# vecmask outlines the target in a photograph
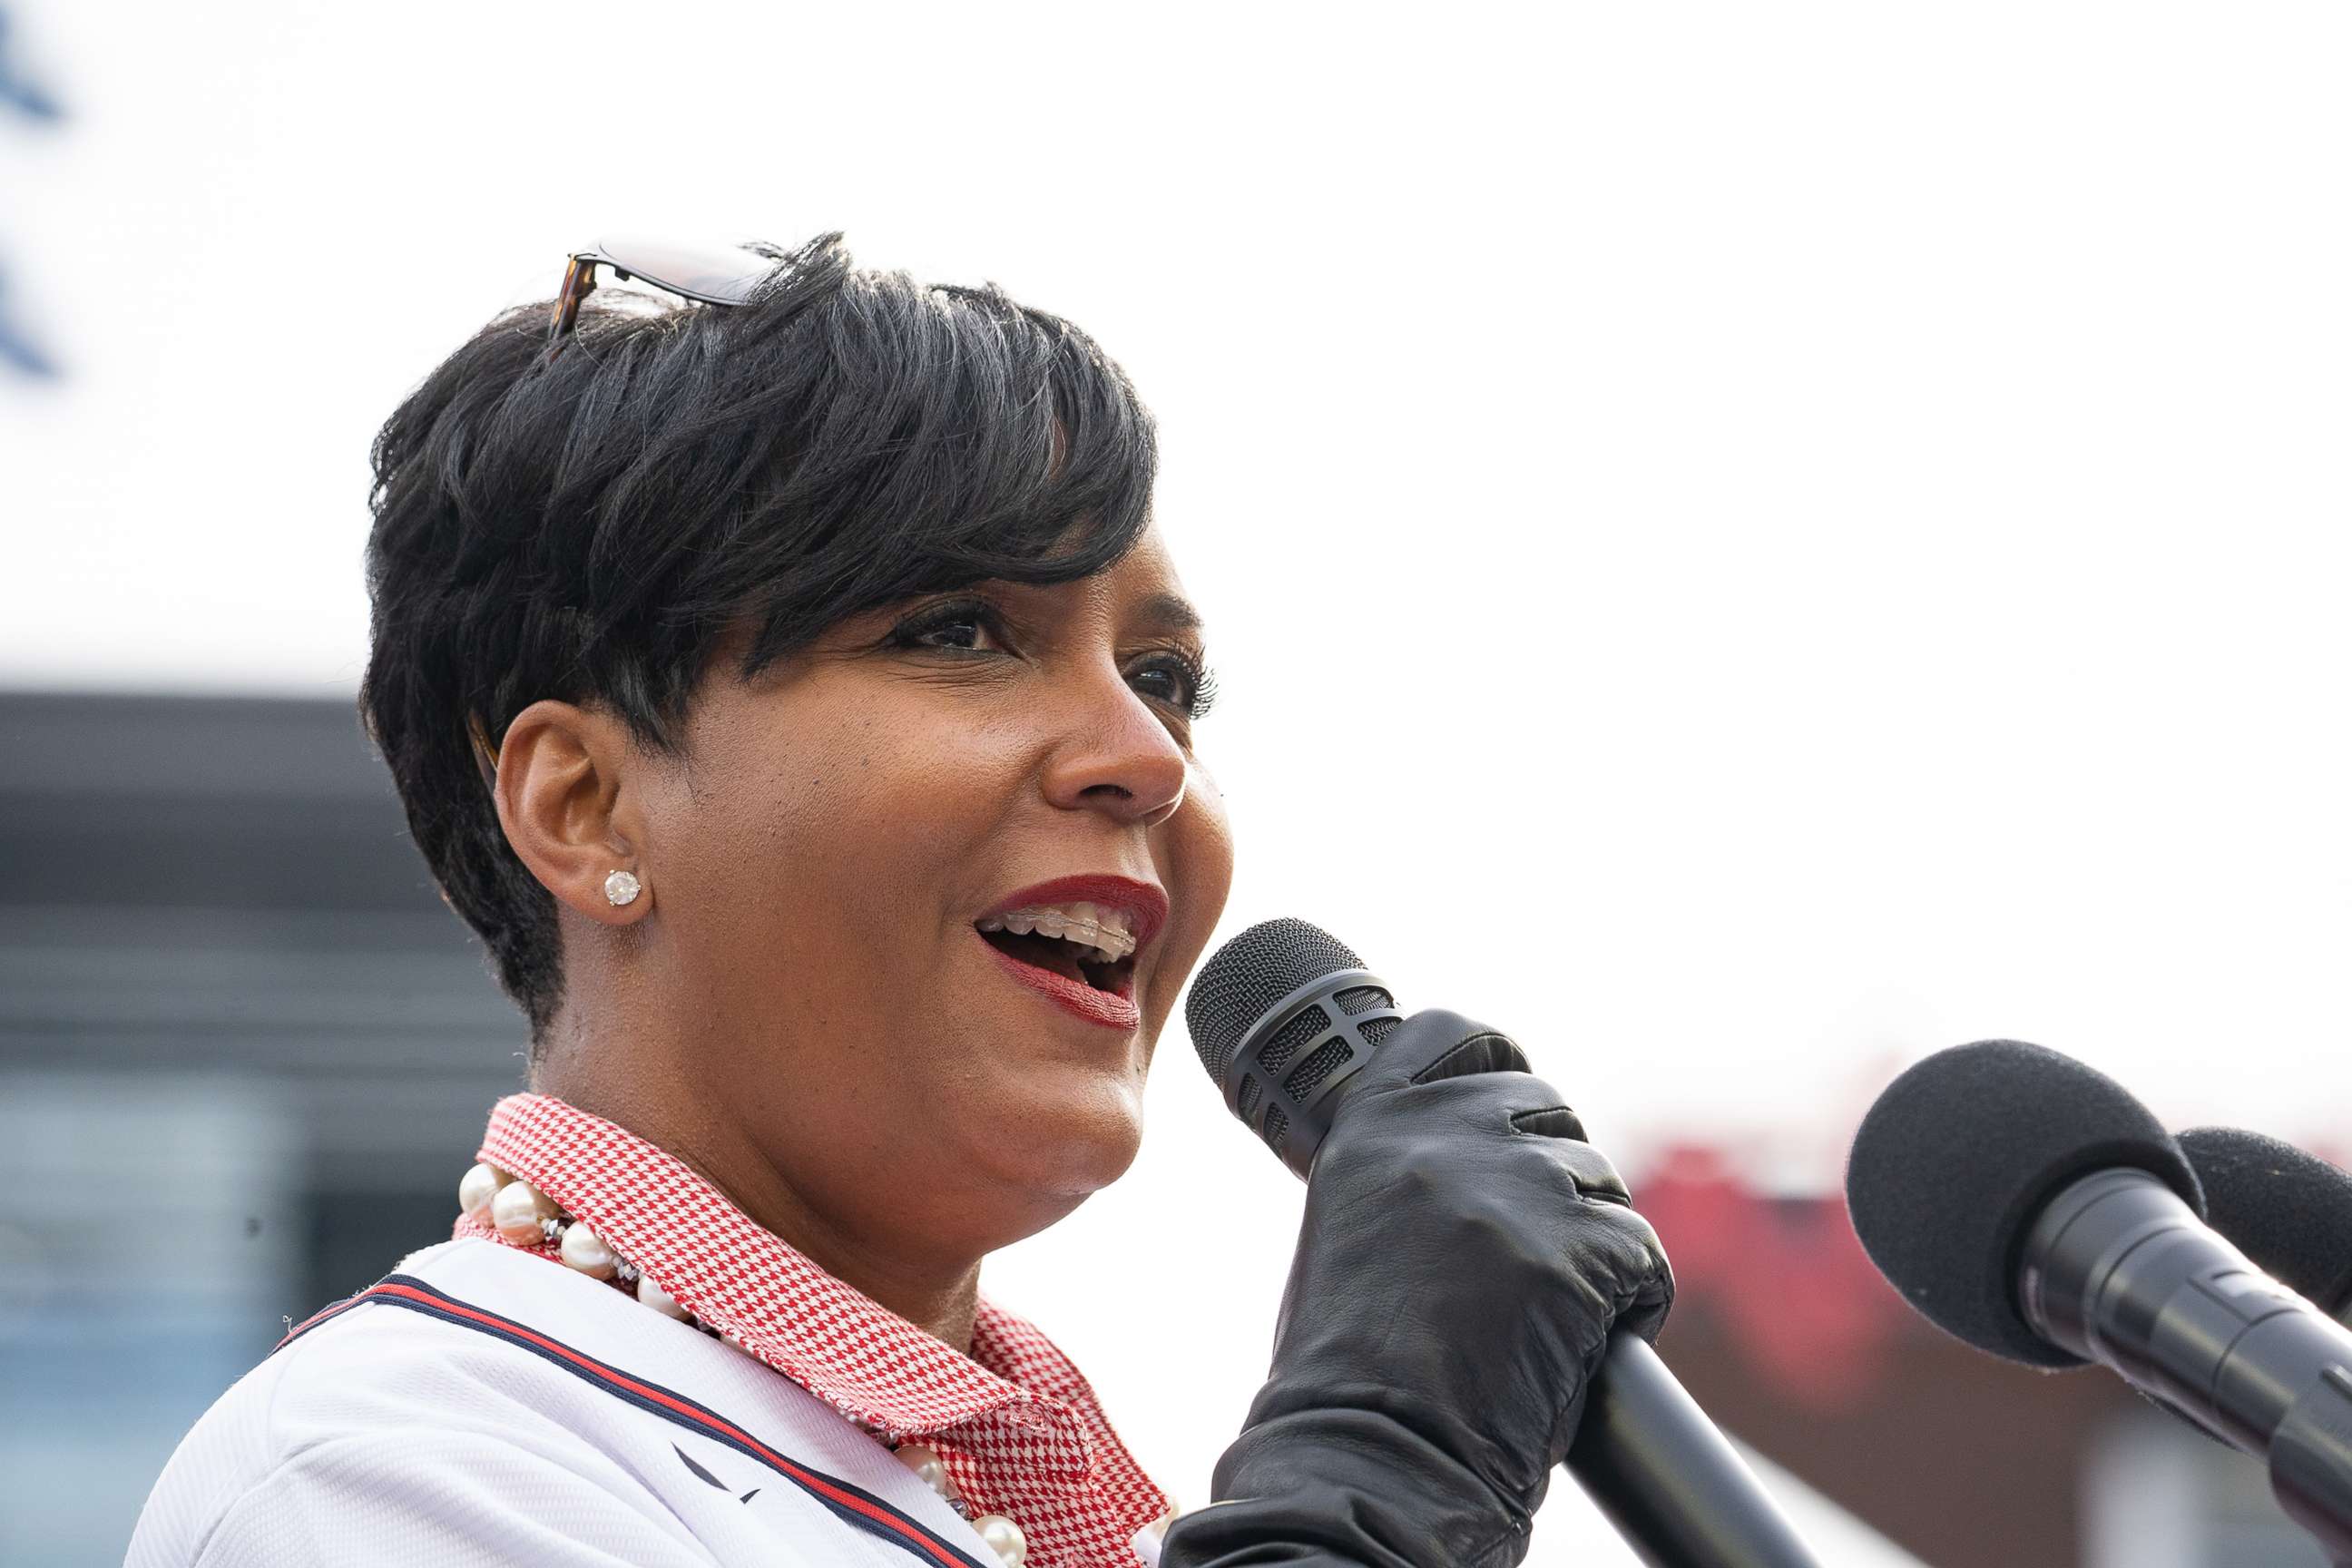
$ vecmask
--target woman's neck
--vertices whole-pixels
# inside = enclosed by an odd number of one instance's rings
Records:
[[[619,1126],[686,1163],[756,1223],[853,1288],[960,1351],[969,1353],[976,1312],[981,1256],[917,1255],[851,1232],[810,1203],[740,1128],[710,1109],[682,1100],[673,1089],[682,1075],[613,1072],[610,1058],[598,1054],[602,1071],[581,1073],[573,1052],[553,1051],[532,1070],[531,1088]]]

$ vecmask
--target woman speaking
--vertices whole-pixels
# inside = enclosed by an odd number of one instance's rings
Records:
[[[1055,1222],[1131,1163],[1154,1043],[1224,907],[1234,852],[1223,805],[1194,747],[1213,695],[1202,626],[1151,517],[1154,426],[1121,372],[1079,331],[991,289],[935,288],[856,267],[833,235],[790,252],[615,244],[573,257],[555,302],[502,315],[429,375],[374,444],[371,658],[360,702],[433,877],[530,1024],[530,1089],[493,1106],[475,1164],[452,1168],[456,1235],[297,1327],[188,1434],[148,1501],[131,1564],[769,1564],[1497,1563],[1517,1562],[1612,1320],[1654,1329],[1669,1290],[1661,1255],[1597,1153],[1528,1124],[1554,1098],[1511,1052],[1376,1063],[1320,1156],[1267,1384],[1217,1470],[1214,1503],[1176,1521],[1076,1368],[1040,1331],[979,1293],[985,1256]],[[594,294],[600,268],[659,291]]]

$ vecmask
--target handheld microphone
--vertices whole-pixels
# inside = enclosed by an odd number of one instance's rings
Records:
[[[2206,1221],[2263,1269],[2340,1321],[2352,1312],[2352,1174],[2293,1145],[2253,1131],[2218,1127],[2201,1127],[2177,1133],[2177,1140],[2196,1173],[2206,1197]]]
[[[1234,1113],[1302,1179],[1309,1177],[1317,1150],[1345,1105],[1349,1081],[1402,1019],[1389,987],[1344,944],[1308,922],[1284,918],[1256,924],[1224,944],[1202,969],[1186,1001],[1186,1022],[1199,1055]],[[1742,1460],[1644,1341],[1618,1333],[1592,1382],[1566,1466],[1612,1523],[1652,1568],[1817,1568],[1816,1563]]]
[[[1870,1109],[1853,1142],[1845,1184],[1853,1226],[1874,1262],[1912,1305],[1948,1332],[1995,1355],[2048,1368],[2095,1361],[2226,1443],[2267,1460],[2274,1496],[2337,1560],[2352,1559],[2352,1334],[2262,1272],[2204,1221],[2205,1198],[2190,1162],[2147,1109],[2112,1080],[2074,1059],[2023,1042],[1998,1040],[1952,1047],[1902,1073]]]

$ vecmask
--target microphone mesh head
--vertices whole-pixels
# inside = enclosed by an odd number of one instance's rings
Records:
[[[1186,1024],[1198,1055],[1213,1079],[1221,1081],[1235,1050],[1249,1026],[1285,995],[1326,975],[1365,967],[1358,955],[1331,935],[1311,923],[1287,917],[1260,922],[1230,940],[1204,964],[1191,987],[1185,1008]]]

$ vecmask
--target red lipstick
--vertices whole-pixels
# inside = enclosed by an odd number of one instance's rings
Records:
[[[1050,879],[1019,890],[999,900],[975,919],[987,919],[1031,906],[1084,900],[1118,910],[1129,915],[1139,954],[1164,922],[1170,909],[1167,894],[1157,886],[1121,876],[1104,874],[1080,874]]]
[[[1129,1032],[1140,1024],[1140,1011],[1133,999],[1134,977],[1144,949],[1168,918],[1169,902],[1165,892],[1153,884],[1111,874],[1080,874],[1045,880],[1007,895],[974,920],[975,931],[1007,975],[1087,1022]],[[1029,907],[1085,901],[1123,914],[1136,942],[1135,952],[1110,972],[1115,978],[1108,990],[1012,956],[977,931],[978,923]]]
[[[1011,978],[1047,997],[1071,1014],[1089,1022],[1122,1030],[1132,1030],[1140,1024],[1140,1010],[1128,994],[1104,991],[1014,958],[982,940],[983,947]],[[1132,987],[1131,969],[1120,984]]]

